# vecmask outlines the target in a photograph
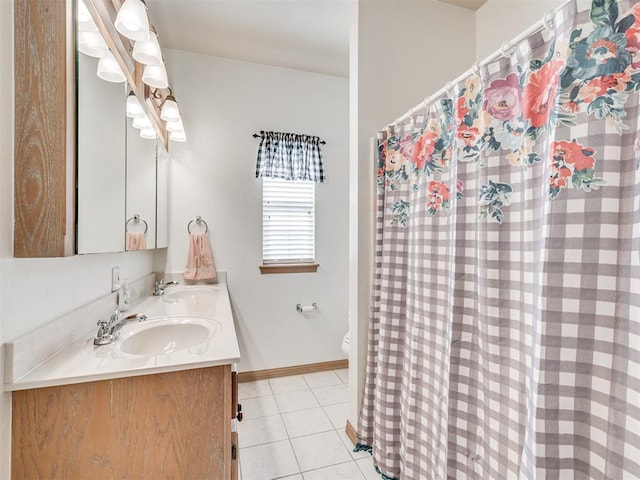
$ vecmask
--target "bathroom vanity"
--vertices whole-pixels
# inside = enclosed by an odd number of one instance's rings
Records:
[[[168,287],[164,296],[148,297],[130,309],[147,315],[147,321],[127,323],[121,330],[119,337],[112,344],[96,346],[92,343],[95,331],[89,332],[30,370],[5,384],[5,389],[12,390],[12,478],[159,478],[191,479],[195,478],[236,479],[238,441],[234,426],[237,415],[237,379],[232,365],[240,359],[226,285],[219,284],[214,286]],[[18,338],[8,349],[7,365],[17,373],[26,357],[19,350],[38,339]]]

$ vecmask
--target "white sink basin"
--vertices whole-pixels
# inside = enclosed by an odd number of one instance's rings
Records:
[[[214,319],[202,317],[162,317],[135,324],[127,325],[122,331],[120,339],[116,341],[120,351],[126,354],[144,356],[161,355],[187,349],[193,354],[202,354],[206,349],[210,340],[221,332],[222,328],[221,323]]]
[[[186,301],[198,298],[203,299],[208,297],[201,297],[201,295],[211,294],[219,290],[219,287],[215,285],[208,286],[200,285],[195,286],[177,287],[170,287],[166,289],[163,298],[169,302]]]

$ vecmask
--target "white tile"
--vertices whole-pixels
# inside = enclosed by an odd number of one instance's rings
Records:
[[[304,480],[364,480],[365,478],[354,461],[344,463],[306,472],[303,473]]]
[[[290,439],[299,465],[302,472],[315,469],[346,462],[351,460],[351,456],[335,431],[321,433]]]
[[[259,381],[247,382],[243,382],[238,384],[238,398],[241,399],[251,398],[268,395],[271,395],[272,393],[268,380],[257,380]]]
[[[318,388],[312,390],[319,402],[322,406],[348,402],[348,389],[345,384],[331,386]]]
[[[348,384],[348,369],[339,369],[341,370],[336,370],[334,371],[339,378],[341,379],[344,384]]]
[[[299,471],[298,465],[293,451],[290,442],[287,440],[278,442],[246,448],[242,448],[239,457],[243,480],[268,480],[298,473]]]
[[[360,469],[364,476],[366,480],[380,480],[381,477],[379,473],[377,473],[374,466],[372,456],[368,455],[369,458],[365,458],[357,460],[356,459],[356,463]]]
[[[298,391],[275,395],[276,402],[281,413],[286,413],[296,411],[303,410],[320,406],[316,398],[310,390],[304,390],[302,391]]]
[[[367,451],[363,451],[355,452],[354,449],[355,447],[351,440],[347,435],[344,429],[338,429],[337,432],[346,447],[349,451],[352,457],[357,460],[363,458],[367,458],[371,459],[372,455]]]
[[[306,383],[302,375],[295,375],[297,376],[292,376],[270,379],[269,381],[274,394],[279,394],[297,391],[306,390],[309,388]]]
[[[283,477],[279,477],[279,479],[277,480],[303,480],[303,479],[302,475],[298,474],[296,475]]]
[[[323,407],[325,412],[336,429],[343,430],[346,428],[347,417],[348,413],[348,403],[337,403],[339,404],[328,405]]]
[[[245,420],[267,416],[278,415],[279,411],[273,395],[245,399],[241,401],[243,416]]]
[[[238,431],[242,447],[248,447],[287,439],[287,433],[280,415],[245,420],[238,423]]]
[[[307,383],[312,389],[315,388],[342,384],[342,381],[338,375],[332,371],[328,371],[324,372],[317,372],[309,374],[305,374],[304,378]]]
[[[290,439],[291,438],[332,430],[335,429],[322,408],[318,407],[313,409],[304,410],[283,414],[282,418]]]

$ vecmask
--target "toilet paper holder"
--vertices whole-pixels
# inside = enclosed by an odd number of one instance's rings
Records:
[[[310,305],[305,305],[297,304],[296,307],[297,312],[301,313],[306,312],[312,311],[318,309],[318,305],[315,302]]]

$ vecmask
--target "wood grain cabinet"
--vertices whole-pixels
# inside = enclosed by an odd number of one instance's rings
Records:
[[[235,412],[231,365],[221,366],[18,391],[13,391],[12,446],[12,478],[83,479],[202,479],[233,480],[237,479],[237,435],[232,430],[232,418]]]

